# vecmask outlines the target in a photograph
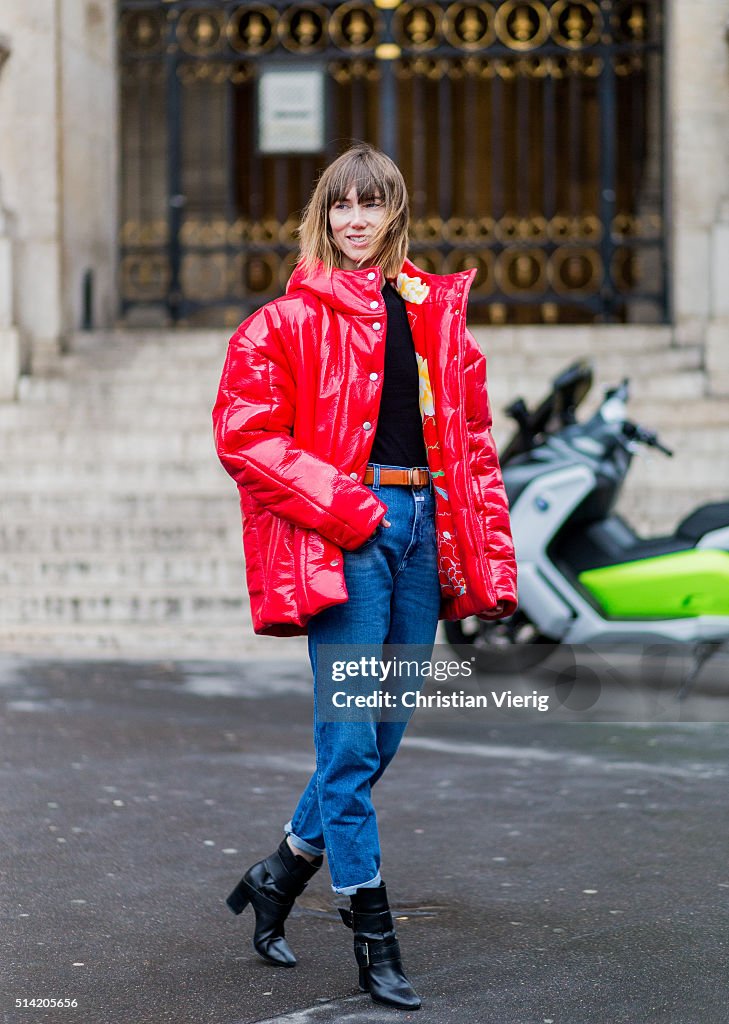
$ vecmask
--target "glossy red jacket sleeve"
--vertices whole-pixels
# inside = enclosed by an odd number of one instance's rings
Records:
[[[297,445],[293,437],[296,402],[296,385],[279,325],[264,307],[244,322],[231,338],[213,413],[213,422],[217,453],[224,467],[234,480],[269,511],[299,526],[315,530],[342,548],[353,549],[360,546],[374,531],[386,512],[386,506],[367,488],[321,458]]]
[[[486,553],[497,600],[505,603],[505,610],[495,617],[508,616],[516,609],[516,564],[510,526],[508,504],[497,453],[491,431],[492,419],[487,389],[486,358],[472,335],[466,331],[465,385],[466,413],[469,442],[471,474],[479,495],[485,529]],[[486,611],[481,617],[489,618]]]

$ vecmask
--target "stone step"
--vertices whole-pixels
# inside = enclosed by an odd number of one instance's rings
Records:
[[[672,327],[662,325],[629,326],[617,325],[561,325],[541,326],[477,326],[470,328],[480,345],[506,351],[516,351],[538,354],[553,352],[571,358],[575,352],[583,351],[591,354],[617,352],[631,355],[639,351],[672,347]],[[235,328],[193,329],[125,329],[111,331],[75,332],[70,339],[71,354],[83,354],[87,359],[110,358],[132,352],[144,355],[178,355],[193,352],[209,353],[225,349]]]
[[[13,427],[0,430],[0,451],[10,452],[17,457],[23,457],[30,463],[41,451],[44,457],[64,458],[82,453],[86,459],[95,457],[99,463],[123,459],[133,452],[137,458],[156,461],[196,459],[218,461],[211,429],[203,430],[189,423],[178,424],[177,429],[165,432],[140,429],[131,419],[129,428],[124,430],[113,427],[90,428],[85,431],[67,429],[61,424],[56,431],[45,425],[31,434],[27,430]]]
[[[115,623],[54,625],[42,623],[10,624],[0,629],[0,652],[43,658],[53,656],[134,660],[154,658],[169,660],[222,660],[229,661],[274,660],[282,664],[282,671],[288,661],[302,668],[308,665],[306,637],[288,637],[282,642],[281,638],[255,636],[249,626],[237,624],[224,626],[185,624],[184,631],[166,624],[136,623],[132,625]]]
[[[121,327],[88,331],[73,331],[70,337],[69,345],[72,351],[97,351],[101,348],[108,350],[121,347],[155,345],[176,350],[187,345],[198,345],[211,344],[222,335],[226,337],[233,333],[233,328],[133,328]]]
[[[660,401],[657,397],[638,400],[632,398],[628,409],[632,418],[648,426],[655,424],[663,426],[672,426],[678,429],[698,430],[729,427],[729,403],[726,399],[712,398],[686,400]]]
[[[155,434],[192,440],[196,453],[213,447],[211,411],[215,397],[211,392],[198,401],[183,400],[184,385],[172,390],[174,402],[161,401],[151,392],[146,398],[133,386],[124,393],[125,385],[118,384],[106,400],[79,395],[68,407],[44,408],[42,421],[31,405],[0,405],[0,443],[10,452],[16,447],[23,450],[32,443],[38,458],[40,445],[65,445],[64,454],[74,454],[68,449],[81,441],[85,444],[90,435],[106,438],[109,434],[122,437],[127,456],[132,442],[142,451],[155,450]],[[674,423],[679,426],[729,424],[729,402],[704,398],[704,375],[697,370],[668,375],[656,374],[633,385],[629,409],[632,418],[658,426]],[[490,400],[495,422],[507,423],[502,410],[519,395],[532,405],[547,393],[541,380],[535,381],[521,374],[512,379],[505,375],[494,378],[490,385]],[[605,389],[598,383],[579,410],[583,420],[601,401]],[[50,424],[57,424],[57,429],[51,429]],[[618,383],[617,376],[610,384]]]
[[[103,502],[115,501],[123,512],[124,505],[148,505],[156,495],[161,503],[174,496],[191,501],[197,496],[218,515],[216,501],[238,507],[235,484],[220,465],[214,452],[206,451],[204,458],[166,461],[153,451],[144,459],[88,459],[89,454],[81,440],[76,447],[68,434],[62,459],[44,450],[42,460],[15,452],[0,462],[0,505],[4,495],[11,504],[22,511],[18,496],[26,496],[35,509],[51,508],[55,495],[73,512],[73,494],[84,495],[83,502],[94,502],[94,494]],[[660,467],[658,476],[679,485],[684,474],[683,465],[689,461],[695,464],[692,480],[706,475],[706,483],[713,483],[729,452],[729,426],[696,429],[664,428],[649,418],[635,416],[644,425],[659,431],[662,440],[675,451],[675,459],[669,460],[657,453],[642,451],[633,468],[634,474],[643,463],[657,462]],[[495,425],[494,434],[498,446],[502,446],[513,432],[513,427],[501,420]]]
[[[36,424],[22,425],[18,416],[3,419],[4,410],[0,406],[0,445],[6,445],[0,464],[0,486],[16,487],[14,481],[45,480],[44,488],[57,489],[53,484],[58,478],[64,487],[76,483],[98,485],[101,490],[129,490],[148,489],[157,482],[178,492],[182,489],[218,491],[228,485],[229,477],[219,464],[208,416],[197,419],[189,414],[182,437],[168,445],[162,439],[174,434],[178,424],[158,421],[148,431],[154,437],[137,448],[133,459],[121,439],[130,433],[114,426],[109,419],[102,425],[64,420],[62,430],[49,441],[46,432],[36,453],[28,450],[36,442],[29,432]],[[662,403],[631,401],[627,411],[632,420],[658,433],[677,453],[698,450],[714,451],[724,449],[729,442],[729,402],[682,402],[674,400]],[[503,413],[497,397],[492,396],[493,432],[498,445],[502,448],[515,431],[515,424]],[[97,450],[109,432],[118,439],[107,446],[107,457],[92,459],[88,439],[91,432],[98,437],[93,449]],[[581,406],[577,417],[584,423],[595,410],[597,403],[592,397]],[[144,419],[155,419],[153,415],[143,411],[134,417],[134,426],[138,432]]]
[[[672,343],[673,328],[662,325],[629,326],[617,325],[561,325],[541,326],[472,326],[471,330],[480,345],[506,351],[516,351],[538,354],[553,352],[569,358],[581,351],[591,354],[616,352],[631,355],[636,352],[675,347]],[[235,328],[198,329],[178,329],[146,330],[124,329],[113,331],[75,332],[70,339],[70,354],[82,354],[90,361],[94,359],[111,359],[124,354],[135,353],[141,356],[178,356],[191,352],[213,353],[220,350],[225,351]]]
[[[253,638],[245,586],[237,495],[214,450],[210,418],[230,330],[182,331],[127,330],[74,335],[71,354],[59,361],[56,378],[23,378],[19,403],[0,405],[0,649],[46,655],[56,651],[77,656],[244,657],[256,654],[306,656],[305,639]],[[479,332],[489,359],[496,440],[501,443],[513,432],[500,410],[520,394],[532,402],[543,397],[553,376],[581,354],[596,361],[596,384],[582,412],[585,416],[599,403],[603,386],[613,386],[626,376],[633,378],[631,416],[656,430],[678,451],[673,461],[657,456],[636,462],[619,505],[629,519],[648,532],[669,532],[678,520],[718,490],[716,481],[729,479],[729,415],[724,404],[707,400],[700,350],[670,347],[670,328],[534,328],[489,328]]]
[[[213,588],[243,591],[245,586],[242,547],[239,543],[228,550],[213,550],[192,555],[184,551],[163,555],[153,552],[123,556],[114,553],[104,554],[98,551],[76,552],[64,555],[7,552],[0,560],[0,586],[41,589],[90,587],[165,588],[172,590],[178,587],[207,590]]]
[[[80,520],[139,522],[147,520],[184,526],[194,522],[224,520],[229,524],[238,520],[238,499],[234,481],[215,464],[211,472],[192,475],[155,472],[155,464],[136,464],[126,470],[115,465],[107,466],[102,475],[94,465],[65,466],[65,476],[55,472],[52,464],[46,464],[41,477],[36,463],[33,475],[24,474],[22,461],[13,472],[8,464],[0,472],[0,519],[5,522],[34,520],[60,523]],[[683,489],[700,479],[710,486],[725,473],[729,489],[729,426],[714,429],[688,430],[667,429],[660,431],[660,439],[675,452],[673,459],[641,446],[629,475]]]
[[[98,551],[106,553],[185,553],[185,555],[230,552],[232,557],[241,549],[240,526],[233,526],[226,516],[213,522],[182,525],[177,524],[153,523],[130,524],[97,522],[45,523],[22,522],[14,523],[0,522],[0,552],[37,554],[42,555]]]
[[[571,358],[545,348],[537,352],[526,352],[511,348],[497,349],[490,341],[484,347],[489,363],[489,372],[494,380],[521,378],[546,390],[552,379],[580,355],[592,359],[596,378],[615,384],[627,376],[638,382],[656,372],[664,375],[684,370],[702,370],[704,353],[698,347],[665,348],[627,353],[608,351],[593,355],[574,350]],[[156,394],[164,402],[175,384],[185,388],[185,399],[209,392],[214,397],[223,367],[224,353],[218,359],[200,355],[194,360],[189,352],[177,362],[162,356],[155,358],[150,354],[109,365],[95,365],[77,356],[66,357],[61,367],[70,390],[77,393],[87,388],[93,380],[101,397],[120,384],[132,385],[145,397]],[[23,399],[31,401],[40,397],[43,390],[27,383],[23,390]],[[62,397],[62,392],[57,389],[57,397]]]
[[[151,400],[145,402],[137,395],[134,400],[119,402],[114,397],[104,404],[89,404],[79,395],[77,400],[65,406],[46,406],[41,414],[31,405],[25,404],[15,407],[0,404],[0,435],[5,441],[13,433],[28,445],[40,430],[55,435],[72,433],[84,439],[93,434],[104,435],[134,432],[147,434],[183,432],[187,435],[213,439],[212,401],[173,404],[157,403]]]
[[[80,444],[78,449],[65,455],[63,459],[51,458],[44,451],[32,458],[17,452],[4,455],[0,462],[0,489],[26,491],[30,488],[45,492],[71,489],[79,493],[88,488],[108,492],[122,488],[126,491],[164,491],[168,493],[184,493],[196,489],[210,493],[235,494],[235,485],[215,456],[203,459],[149,460],[124,458],[112,461],[94,459],[90,460]]]
[[[0,406],[11,410],[22,408],[24,404],[42,404],[48,406],[62,405],[68,402],[70,391],[70,383],[66,378],[58,376],[51,377],[33,376],[24,375],[19,378],[17,390],[18,402]]]
[[[9,586],[0,589],[0,626],[13,623],[142,624],[153,622],[204,625],[239,625],[241,629],[250,629],[250,613],[248,599],[242,587],[229,590],[218,588],[208,591],[202,588],[180,591],[141,589],[63,587],[54,589]]]
[[[64,490],[77,480],[82,484],[96,484],[101,491],[133,491],[153,489],[156,483],[177,493],[181,491],[219,493],[232,485],[230,478],[219,462],[213,440],[200,439],[203,432],[190,434],[166,447],[160,437],[137,450],[131,458],[128,452],[110,458],[92,457],[85,433],[66,430],[54,444],[49,442],[35,457],[26,452],[29,444],[18,444],[8,449],[0,464],[0,486],[15,487],[15,480],[21,487],[24,480],[32,487],[41,479],[49,490]],[[703,409],[692,423],[685,409],[675,416],[667,404],[661,417],[655,407],[633,403],[629,408],[629,419],[656,432],[679,455],[697,451],[724,451],[729,440],[729,419],[720,411],[714,421],[708,420],[709,412]],[[493,435],[499,448],[503,448],[516,432],[516,425],[496,407],[493,411]],[[587,421],[595,409],[585,404],[577,414],[581,423]],[[118,441],[109,446],[107,456],[122,444]],[[170,448],[178,449],[180,453],[172,456]],[[17,431],[10,434],[17,443]],[[96,450],[102,444],[100,439],[95,445]]]
[[[86,336],[77,333],[70,339],[69,350],[56,362],[55,371],[62,374],[67,370],[102,371],[117,369],[134,364],[147,367],[167,365],[183,368],[198,364],[218,363],[221,367],[227,351],[231,330],[222,329],[215,331],[186,331],[150,333],[130,331]]]
[[[592,358],[594,378],[598,385],[613,386],[627,377],[638,387],[644,379],[654,374],[667,375],[682,371],[703,371],[703,353],[698,349],[666,349],[648,353],[638,352],[631,355],[620,353],[604,353]],[[504,377],[511,380],[523,376],[531,385],[535,383],[547,391],[552,380],[572,362],[555,353],[525,354],[514,352],[494,353],[487,350],[488,370],[492,382]]]
[[[695,487],[706,489],[722,487],[729,493],[729,450],[715,452],[695,451],[684,451],[670,459],[658,452],[644,450],[636,459],[630,469],[629,480],[631,487],[652,488],[678,492],[690,490]]]
[[[572,358],[545,348],[537,352],[527,352],[517,349],[496,347],[490,339],[484,346],[492,376],[522,374],[545,386],[570,363],[580,356],[592,360],[596,377],[616,382],[627,376],[637,380],[657,371],[665,374],[682,370],[702,369],[703,354],[700,348],[663,348],[645,351],[619,352],[607,351],[596,354],[574,350]],[[140,388],[150,389],[185,381],[190,388],[205,386],[212,389],[220,379],[225,354],[225,350],[213,357],[198,353],[184,353],[177,362],[165,355],[155,356],[151,353],[134,357],[125,362],[98,365],[76,356],[65,357],[63,373],[72,388],[78,390],[92,379],[102,387],[116,381],[132,382]]]
[[[634,377],[631,383],[632,402],[637,406],[647,400],[656,401],[689,400],[704,399],[706,390],[706,378],[703,370],[684,370],[665,374],[654,369],[641,378]],[[502,407],[509,403],[517,396],[521,396],[530,404],[544,397],[549,388],[537,378],[518,372],[511,376],[508,371],[500,371],[490,379],[489,390],[492,405]],[[599,379],[591,397],[598,404],[605,387],[618,385],[626,374],[619,373],[609,377]]]
[[[675,452],[674,465],[678,465],[681,460],[691,458],[697,452],[713,454],[718,451],[729,451],[729,423],[711,427],[681,428],[672,423],[660,427],[659,434],[660,440]],[[655,430],[655,424],[649,425]],[[641,424],[645,425],[641,417]]]
[[[680,522],[701,505],[713,502],[729,502],[729,480],[720,486],[707,484],[699,489],[695,488],[678,489],[672,485],[662,486],[659,480],[648,485],[634,474],[626,483],[617,506],[617,512],[626,518],[641,536],[671,535]]]
[[[660,467],[651,466],[644,472],[634,468],[624,486],[620,502],[630,501],[636,508],[644,509],[649,508],[657,512],[664,510],[668,516],[680,517],[682,510],[689,510],[701,504],[719,501],[729,502],[729,477],[725,474],[716,474],[711,482],[706,482],[698,488],[690,485],[677,487],[675,481],[668,479],[660,471]]]
[[[591,326],[561,327],[475,327],[474,334],[486,354],[507,364],[512,359],[522,364],[525,357],[538,357],[541,370],[545,360],[555,360],[560,366],[579,357],[595,359],[599,363],[640,366],[639,360],[653,361],[663,355],[679,366],[700,364],[701,350],[700,346],[676,346],[672,344],[671,328],[661,327]],[[87,372],[100,374],[168,369],[183,373],[194,365],[221,370],[232,330],[220,329],[209,331],[180,330],[174,331],[130,331],[77,333],[71,338],[70,351],[58,361],[57,372],[71,378]],[[34,382],[22,385],[30,391],[38,387]]]
[[[223,494],[177,493],[172,495],[162,492],[136,493],[125,487],[123,491],[105,493],[99,489],[38,492],[34,490],[0,493],[0,520],[7,525],[13,522],[26,522],[31,518],[36,525],[40,522],[73,524],[81,520],[109,523],[114,522],[130,523],[155,522],[185,527],[198,522],[208,523],[223,522],[230,527],[239,522],[239,512],[233,486]]]
[[[203,481],[198,496],[190,496],[190,477],[165,481],[151,464],[146,473],[138,466],[133,473],[115,472],[110,466],[103,477],[88,467],[81,473],[68,464],[65,475],[54,472],[51,465],[33,466],[33,473],[23,475],[23,464],[19,463],[14,467],[3,467],[0,472],[0,517],[6,528],[22,529],[28,526],[28,514],[38,523],[44,521],[50,526],[73,528],[80,526],[79,515],[86,519],[86,527],[155,524],[162,531],[173,528],[188,531],[198,521],[209,528],[218,523],[232,530],[239,519],[237,492],[234,483],[225,475]],[[675,436],[661,432],[661,439],[676,452],[672,460],[657,452],[641,449],[631,469],[629,480],[638,480],[640,486],[691,493],[698,487],[702,492],[715,486],[717,480],[725,480],[724,488],[729,492],[729,438],[725,435],[719,452],[715,453],[709,434],[698,437],[696,445],[688,433]],[[18,534],[13,533],[11,543],[17,543]],[[196,510],[208,510],[202,518]],[[3,536],[0,524],[0,547]]]
[[[21,430],[27,433],[34,432],[44,424],[57,425],[59,430],[88,434],[92,431],[118,431],[133,428],[149,430],[177,430],[182,423],[204,435],[212,435],[212,412],[215,395],[207,394],[196,400],[182,401],[177,394],[173,401],[158,401],[151,394],[145,397],[132,387],[125,396],[120,389],[103,399],[98,395],[91,401],[80,392],[63,404],[44,405],[41,412],[33,403],[23,403],[18,405],[0,404],[0,431]]]
[[[471,326],[471,331],[479,344],[487,352],[518,353],[541,358],[545,353],[554,354],[568,362],[581,356],[594,357],[615,354],[627,356],[672,348],[672,327],[660,325],[631,326],[613,325],[541,325],[537,326]]]
[[[116,389],[119,384],[133,385],[136,392],[144,402],[157,395],[162,402],[166,391],[180,387],[184,389],[184,400],[207,394],[214,400],[224,364],[221,360],[197,365],[160,363],[144,366],[134,362],[117,367],[97,368],[84,363],[77,365],[69,364],[64,370],[69,383],[69,393],[77,395],[93,388],[95,393],[102,396]],[[90,395],[92,402],[95,395]]]

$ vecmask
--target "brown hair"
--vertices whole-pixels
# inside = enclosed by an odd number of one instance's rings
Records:
[[[366,255],[367,260],[380,266],[386,277],[395,277],[401,269],[408,247],[409,211],[407,190],[401,172],[390,158],[380,151],[365,143],[356,143],[330,164],[322,174],[303,213],[299,229],[300,245],[300,261],[306,269],[312,269],[320,260],[328,274],[335,267],[341,266],[341,254],[333,240],[329,222],[329,211],[336,202],[345,198],[353,186],[361,202],[378,197],[384,204],[386,215],[373,240],[372,245]]]

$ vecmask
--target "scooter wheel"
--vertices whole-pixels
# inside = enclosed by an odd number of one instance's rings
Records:
[[[533,623],[518,609],[508,620],[487,621],[472,617],[458,621],[446,621],[444,625],[447,641],[454,647],[468,647],[475,660],[476,671],[489,675],[521,673],[543,662],[559,644],[539,633]]]

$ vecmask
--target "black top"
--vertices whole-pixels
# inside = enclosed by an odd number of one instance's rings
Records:
[[[376,433],[370,457],[372,463],[409,467],[428,466],[418,397],[419,393],[418,370],[413,341],[404,301],[388,281],[382,289],[387,313],[387,327],[383,384],[381,402]]]

